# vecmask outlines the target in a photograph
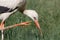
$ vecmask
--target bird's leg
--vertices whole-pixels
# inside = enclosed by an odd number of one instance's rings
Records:
[[[4,22],[3,19],[0,25],[0,30],[3,30],[4,28]]]
[[[19,26],[25,26],[30,25],[30,22],[32,21],[27,21],[29,22],[24,22],[12,25],[5,27],[4,30],[12,28]]]
[[[4,40],[4,33],[3,35],[4,27],[4,22],[3,19],[0,25],[0,29],[2,34],[1,37],[2,37],[1,40]]]
[[[30,25],[30,22],[32,21],[26,21],[28,22],[23,22],[19,24],[15,25],[17,26],[19,25],[23,26]]]

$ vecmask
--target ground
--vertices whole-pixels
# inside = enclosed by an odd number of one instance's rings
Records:
[[[40,23],[43,34],[43,38],[42,35],[41,37],[38,30],[33,22],[32,21],[31,25],[24,27],[18,27],[7,30],[4,31],[4,39],[7,40],[60,40],[60,0],[27,0],[26,10],[27,9],[32,9],[37,11],[39,15],[39,23]],[[5,22],[5,26],[11,25],[17,23],[23,22],[31,20],[30,18],[24,15],[17,11],[17,12],[9,17]],[[1,36],[0,37],[1,40]],[[27,20],[26,21],[26,19],[27,19]],[[1,32],[0,34],[1,35]]]

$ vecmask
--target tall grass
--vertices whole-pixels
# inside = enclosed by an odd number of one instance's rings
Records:
[[[27,0],[26,10],[27,9],[32,9],[37,11],[39,15],[39,23],[40,23],[43,34],[43,37],[41,37],[39,36],[39,32],[37,28],[36,28],[34,23],[32,21],[31,25],[24,27],[18,27],[7,30],[4,31],[4,33],[5,37],[4,35],[5,40],[60,40],[60,0]],[[10,25],[17,23],[18,23],[31,20],[31,19],[26,16],[25,16],[19,12],[16,12],[16,13],[12,15],[6,20],[5,25],[5,26]],[[1,36],[0,37],[1,40]],[[25,18],[24,19],[24,17],[25,17]],[[27,20],[26,21],[26,19],[27,19]],[[1,35],[1,32],[0,34]]]

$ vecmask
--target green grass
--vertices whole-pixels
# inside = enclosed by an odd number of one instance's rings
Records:
[[[40,23],[43,34],[43,37],[40,36],[39,33],[38,29],[36,28],[34,23],[32,21],[31,25],[30,25],[26,27],[18,27],[7,30],[4,31],[4,39],[7,40],[60,40],[60,0],[27,0],[26,10],[27,9],[33,9],[37,11],[39,15],[39,23]],[[22,14],[18,12],[16,12],[16,13],[12,15],[6,20],[5,25],[8,26],[6,25],[11,25],[17,23],[23,22],[31,20],[31,19],[26,16],[25,16]],[[1,36],[0,37],[1,40]],[[24,17],[25,17],[25,18],[24,19]],[[27,20],[26,21],[26,19],[27,19]],[[1,35],[1,32],[0,34]]]

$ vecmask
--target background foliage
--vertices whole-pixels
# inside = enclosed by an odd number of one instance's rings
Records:
[[[18,27],[7,30],[4,31],[4,36],[5,40],[60,40],[60,0],[26,0],[27,2],[26,9],[32,9],[37,11],[39,15],[39,22],[41,26],[42,32],[43,30],[43,37],[40,36],[39,33],[38,29],[36,28],[34,23],[32,21],[31,25],[24,27]],[[30,18],[24,15],[17,11],[17,12],[9,17],[5,22],[5,26],[11,25],[17,23],[23,22],[31,20]],[[1,38],[1,31],[0,33],[0,40]]]

